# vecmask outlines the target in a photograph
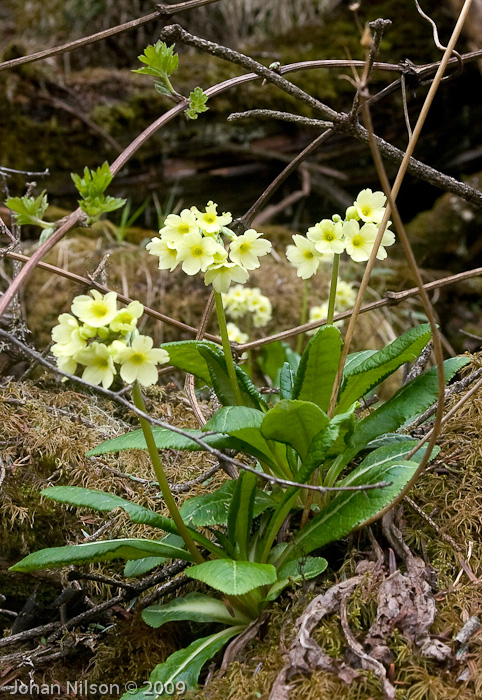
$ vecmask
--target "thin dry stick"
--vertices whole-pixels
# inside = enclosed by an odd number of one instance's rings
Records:
[[[438,395],[436,415],[434,425],[426,451],[415,472],[411,478],[394,500],[389,504],[377,515],[377,519],[393,508],[401,500],[418,478],[423,471],[430,458],[441,428],[444,406],[444,395],[445,387],[442,344],[432,306],[427,293],[423,286],[423,281],[397,207],[390,192],[390,185],[378,150],[374,140],[370,143],[372,154],[383,189],[388,199],[388,206],[392,211],[395,227],[402,244],[408,263],[419,289],[423,305],[431,327],[433,348],[438,370]],[[369,131],[372,127],[370,111],[366,101],[362,95],[362,105],[364,117]],[[410,457],[417,451],[415,449],[410,452]]]
[[[18,66],[76,50],[92,43],[109,38],[116,35],[154,21],[163,17],[168,18],[179,12],[220,1],[221,0],[191,0],[172,5],[159,4],[156,11],[147,15],[82,38],[57,47],[51,48],[29,55],[16,58],[0,63],[0,71],[18,67]]]
[[[407,170],[408,163],[416,145],[429,110],[439,86],[454,47],[458,38],[473,0],[465,0],[465,2],[433,82],[426,97],[403,159],[391,191],[391,199],[395,202]],[[355,325],[370,276],[375,263],[376,256],[390,215],[390,206],[387,206],[384,216],[381,222],[376,240],[365,270],[347,330],[337,375],[334,384],[330,404],[329,415],[333,414],[342,378],[344,365],[349,351],[354,332]]]
[[[322,319],[295,327],[270,336],[243,344],[237,344],[236,349],[240,352],[250,349],[254,349],[277,341],[286,339],[317,328],[326,323],[326,319]],[[360,314],[387,306],[397,305],[406,300],[419,294],[418,286],[400,292],[386,291],[386,298],[368,304],[360,309]],[[87,278],[44,262],[39,262],[37,266],[55,274],[87,286],[94,287],[104,293],[115,291],[105,286],[94,283]],[[474,277],[482,275],[482,267],[442,278],[423,285],[425,290],[429,291],[441,288]],[[198,329],[161,313],[145,305],[144,313],[149,316],[188,333],[195,336]],[[24,255],[8,252],[5,257],[27,262],[30,258]],[[353,314],[351,309],[334,316],[334,321],[347,319]],[[131,298],[116,292],[118,300],[127,305],[132,302]],[[222,340],[216,335],[205,333],[203,337],[219,344]],[[162,368],[159,373],[163,374],[172,369]]]
[[[187,372],[185,382],[185,391],[194,414],[196,417],[200,426],[205,425],[206,420],[201,410],[199,403],[195,394],[195,376]],[[207,302],[203,313],[198,331],[196,334],[196,340],[202,340],[205,335],[205,330],[214,307],[214,294],[211,292]]]

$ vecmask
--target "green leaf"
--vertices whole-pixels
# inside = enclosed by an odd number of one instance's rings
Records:
[[[207,637],[201,638],[192,643],[186,648],[174,653],[163,663],[156,666],[149,678],[149,684],[134,693],[125,693],[120,700],[155,700],[166,697],[164,692],[161,696],[155,691],[156,687],[165,687],[169,684],[184,683],[187,690],[196,688],[200,672],[205,663],[211,658],[233,637],[241,633],[245,626],[240,625],[228,628]]]
[[[336,375],[341,354],[342,342],[340,331],[335,327],[330,325],[326,325],[321,327],[308,343],[302,355],[295,381],[293,398],[311,402],[317,404],[324,412],[328,410],[333,385]]]
[[[104,195],[104,192],[112,180],[109,164],[106,162],[96,170],[90,170],[86,166],[84,169],[84,178],[72,173],[71,177],[82,199],[78,202],[80,207],[88,217],[88,223],[92,223],[98,219],[102,214],[115,210],[121,207],[126,203],[125,199],[116,198]]]
[[[243,451],[248,451],[255,456],[262,459],[272,465],[274,457],[270,448],[260,430],[265,414],[260,410],[243,406],[228,406],[220,408],[203,427],[203,431],[210,431],[228,435],[244,443],[248,447]],[[250,451],[250,447],[255,449]]]
[[[344,447],[343,443],[345,436],[351,434],[354,417],[353,410],[336,416],[318,433],[314,436],[310,444],[306,457],[297,473],[295,475],[296,480],[306,483],[315,469],[319,468],[322,465],[328,454],[336,452],[335,445],[341,449]]]
[[[248,558],[248,542],[253,518],[254,502],[256,493],[257,481],[257,476],[251,472],[243,471],[237,480],[228,515],[228,537],[231,543],[239,553],[239,559],[244,560]]]
[[[142,430],[137,430],[125,434],[100,444],[88,452],[86,456],[94,456],[109,453],[113,453],[128,449],[147,449],[145,439]],[[203,450],[204,448],[192,440],[185,436],[174,432],[168,429],[153,425],[152,430],[156,445],[160,449],[173,449],[195,451]],[[184,432],[200,439],[210,446],[217,449],[235,449],[240,446],[234,439],[224,435],[205,435],[201,430],[183,429]]]
[[[208,367],[213,388],[219,400],[223,405],[232,406],[236,406],[237,402],[229,377],[223,352],[218,348],[214,348],[204,345],[199,347],[199,352],[204,358]],[[243,370],[235,364],[236,374],[244,406],[252,408],[266,408],[266,402]]]
[[[131,560],[152,556],[180,559],[186,561],[193,561],[192,555],[185,550],[166,544],[145,539],[126,538],[128,539],[109,540],[62,547],[48,548],[32,553],[13,566],[8,570],[26,572],[39,569],[63,566],[70,564],[80,564],[117,559]]]
[[[191,374],[211,385],[211,379],[208,367],[204,358],[199,352],[199,348],[203,346],[208,346],[213,348],[220,349],[217,345],[208,341],[203,341],[187,340],[189,341],[170,342],[162,344],[160,347],[166,350],[169,354],[169,362],[170,364]]]
[[[25,195],[21,197],[8,197],[4,204],[14,213],[15,222],[19,225],[39,225],[42,220],[48,205],[47,196],[44,190],[41,194],[36,197]]]
[[[222,601],[200,593],[190,593],[184,597],[175,599],[166,604],[159,604],[145,608],[142,612],[142,617],[145,622],[152,627],[158,628],[167,622],[183,620],[189,620],[197,622],[217,622],[225,625],[242,624],[250,624],[250,619],[237,610],[235,618],[233,618]]]
[[[294,387],[295,375],[293,369],[288,362],[285,362],[281,370],[279,382],[280,386],[280,400],[287,399],[287,400],[292,399]]]
[[[380,447],[374,450],[345,478],[336,484],[340,486],[349,486],[364,483],[364,479],[369,478],[373,470],[379,470],[389,464],[397,463],[401,463],[414,447],[414,441],[410,439],[405,440],[394,444],[388,444]],[[420,463],[426,451],[426,447],[422,446],[411,458],[411,462]],[[440,452],[440,447],[435,446],[431,452],[430,461]]]
[[[344,376],[337,408],[337,412],[343,412],[356,401],[362,397],[405,363],[414,360],[420,353],[430,339],[431,333],[429,324],[424,324],[409,330],[383,349],[372,354],[359,363],[353,362],[344,370]]]
[[[212,493],[200,495],[189,499],[184,502],[180,509],[181,515],[186,523],[192,527],[209,526],[222,524],[223,525],[227,524],[229,509],[236,485],[236,481],[227,481],[222,486]],[[274,506],[274,501],[270,495],[258,489],[256,495],[254,504],[253,517],[256,517],[269,508]]]
[[[150,45],[145,48],[143,54],[138,57],[139,61],[147,65],[142,68],[134,70],[131,72],[149,75],[165,80],[169,76],[178,68],[178,55],[174,53],[174,45],[169,47],[163,42],[159,40],[155,45]]]
[[[42,490],[41,495],[58,502],[81,507],[87,507],[98,511],[109,512],[117,508],[121,508],[128,514],[131,521],[160,528],[168,532],[177,533],[177,529],[173,521],[155,512],[137,504],[128,501],[118,496],[106,492],[74,486],[54,486]]]
[[[367,485],[385,481],[391,484],[383,488],[361,491],[341,492],[306,525],[294,538],[280,558],[280,564],[309,553],[345,536],[371,518],[375,517],[381,510],[395,499],[414,474],[418,466],[417,462],[411,461],[404,461],[394,464],[393,460],[388,464],[384,464],[378,468],[374,468],[353,481],[351,485]]]
[[[168,560],[164,557],[147,557],[136,560],[128,560],[124,567],[124,576],[127,578],[133,578],[141,576],[147,573],[153,569],[164,564]]]
[[[274,601],[289,584],[311,579],[324,572],[328,566],[328,562],[323,557],[301,557],[301,558],[291,561],[281,567],[278,573],[278,580],[270,589],[264,600],[268,602]]]
[[[438,391],[437,368],[435,367],[420,375],[397,391],[387,402],[383,404],[364,419],[356,424],[354,431],[344,458],[344,463],[347,464],[362,449],[371,441],[383,434],[397,430],[414,418],[422,413],[437,400]],[[467,357],[448,358],[444,363],[444,373],[446,382],[450,380],[458,370],[471,360]]]
[[[201,581],[207,585],[228,595],[242,595],[260,586],[272,584],[276,581],[277,576],[275,567],[270,564],[262,564],[246,561],[238,561],[230,559],[208,561],[188,568],[185,572],[188,577]]]
[[[282,400],[265,414],[261,427],[261,432],[266,439],[273,440],[288,444],[293,447],[303,460],[305,459],[312,439],[328,424],[329,420],[325,412],[314,403],[300,400]]]
[[[192,120],[197,119],[198,115],[207,111],[208,109],[206,103],[209,97],[202,89],[201,87],[196,87],[190,94],[189,104],[189,108],[185,109],[185,114],[187,118]]]

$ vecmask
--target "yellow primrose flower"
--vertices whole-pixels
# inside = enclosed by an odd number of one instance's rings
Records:
[[[97,385],[102,384],[106,390],[110,387],[114,379],[116,373],[113,358],[107,346],[101,343],[94,342],[86,348],[75,354],[75,360],[86,366],[81,377],[86,381],[92,384]]]
[[[155,255],[159,257],[159,270],[168,269],[172,272],[177,266],[179,261],[176,247],[172,241],[162,238],[154,237],[146,246],[146,248],[151,255]]]
[[[184,235],[192,233],[197,233],[199,229],[196,218],[193,212],[187,208],[181,211],[180,215],[171,214],[166,217],[163,228],[161,228],[159,232],[162,239],[171,243],[176,243],[180,241]]]
[[[349,220],[344,223],[343,228],[346,244],[346,250],[349,256],[356,262],[368,261],[377,233],[378,229],[376,225],[372,223],[366,224],[360,228],[359,223],[355,220]]]
[[[103,295],[96,290],[90,290],[91,298],[87,295],[81,295],[74,298],[71,308],[72,313],[76,315],[81,321],[95,328],[107,325],[112,321],[117,312],[117,307],[116,303],[117,295],[114,291]]]
[[[62,371],[68,374],[74,375],[76,371],[78,362],[73,357],[63,356],[57,356],[56,360],[58,368]],[[62,381],[67,381],[67,378],[63,378]]]
[[[52,349],[53,355],[67,357],[72,355],[86,346],[86,341],[81,337],[79,323],[75,317],[67,313],[63,313],[58,318],[59,324],[53,328],[51,333],[52,339],[55,343]]]
[[[380,223],[383,217],[385,210],[386,197],[383,192],[379,191],[373,193],[371,189],[364,189],[359,193],[357,198],[354,203],[354,206],[361,220],[368,223]]]
[[[138,319],[142,316],[144,309],[143,305],[137,301],[132,301],[128,306],[118,312],[110,324],[110,329],[115,332],[128,333],[133,331],[136,327]]]
[[[241,344],[248,342],[249,338],[248,334],[241,331],[236,324],[232,322],[227,322],[227,329],[228,337],[231,342],[235,342]]]
[[[231,262],[226,262],[216,265],[212,265],[206,270],[204,280],[206,285],[213,284],[213,289],[217,292],[228,292],[231,282],[245,283],[249,279],[249,274],[247,270],[238,264]]]
[[[338,280],[337,284],[335,300],[335,305],[338,310],[342,311],[352,307],[355,301],[356,297],[356,293],[352,285],[342,280]]]
[[[87,324],[83,324],[80,328],[79,332],[82,339],[87,340],[94,337],[98,335],[101,330],[107,330],[101,327],[99,328],[95,328]]]
[[[143,386],[148,386],[157,383],[158,375],[156,365],[169,362],[169,355],[167,351],[161,348],[153,349],[153,341],[151,337],[140,335],[133,340],[131,347],[126,347],[118,351],[115,356],[115,361],[121,365],[120,374],[123,380],[129,384],[137,381]]]
[[[191,207],[191,211],[195,217],[198,225],[204,231],[209,234],[215,234],[219,232],[223,226],[226,226],[232,222],[232,214],[224,211],[222,215],[217,215],[217,205],[213,201],[209,201],[204,212],[200,212],[196,207]]]
[[[178,260],[182,262],[182,268],[185,273],[189,275],[194,275],[201,271],[205,271],[209,265],[213,265],[215,253],[220,253],[219,249],[223,247],[211,237],[204,237],[199,233],[192,233],[184,236],[182,240],[177,246],[178,256]]]
[[[258,258],[267,254],[271,251],[271,243],[266,240],[258,240],[263,234],[258,232],[253,229],[248,229],[244,234],[231,241],[229,249],[231,261],[243,266],[247,270],[257,269],[260,265]]]
[[[293,265],[297,267],[297,275],[302,279],[309,279],[315,274],[320,264],[321,254],[317,251],[313,242],[301,235],[296,234],[292,236],[295,245],[289,245],[286,251],[286,255],[288,259]]]
[[[331,220],[325,219],[309,228],[307,234],[307,238],[314,243],[317,251],[322,254],[331,253],[341,254],[345,248],[343,237],[343,228],[341,222],[335,222]]]
[[[345,220],[349,220],[353,219],[359,221],[360,217],[355,206],[353,205],[346,209]]]

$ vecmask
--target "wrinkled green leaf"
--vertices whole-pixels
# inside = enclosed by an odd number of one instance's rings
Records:
[[[257,481],[257,476],[251,472],[244,471],[240,475],[236,482],[235,488],[229,510],[228,517],[228,537],[232,545],[239,554],[237,558],[244,560],[248,558],[248,542],[253,518],[254,502],[256,493]]]
[[[300,456],[302,460],[305,459],[312,439],[328,424],[329,420],[325,412],[314,403],[298,400],[282,400],[265,414],[261,427],[261,432],[266,439],[273,440],[288,444],[293,447]]]
[[[278,573],[278,579],[275,584],[271,587],[265,599],[266,602],[274,601],[289,584],[311,579],[317,576],[325,571],[328,565],[326,559],[319,557],[306,557],[291,561],[281,567]]]
[[[228,595],[242,595],[260,586],[273,584],[277,578],[275,566],[268,564],[262,564],[246,561],[238,561],[230,559],[220,559],[205,562],[188,568],[184,573],[189,577],[201,581],[207,585]]]
[[[366,394],[406,362],[414,360],[420,353],[430,339],[431,333],[429,324],[423,324],[409,330],[393,342],[382,349],[372,354],[359,363],[352,362],[349,366],[345,366],[344,376],[337,408],[337,412],[343,412],[351,405]]]
[[[203,427],[203,431],[210,431],[228,435],[241,441],[254,449],[249,449],[245,450],[257,457],[267,460],[269,464],[272,464],[274,458],[270,448],[262,434],[260,428],[265,414],[260,410],[243,406],[228,406],[220,408]]]
[[[223,524],[227,524],[230,505],[235,488],[236,481],[227,481],[213,493],[205,494],[191,498],[185,501],[181,507],[180,512],[186,523],[193,527],[208,526]],[[258,489],[256,494],[253,513],[253,517],[257,517],[269,507],[273,507],[275,503],[270,495]]]
[[[308,343],[302,355],[296,376],[293,394],[293,398],[311,402],[317,404],[324,412],[328,410],[333,385],[336,375],[341,354],[342,342],[340,331],[336,327],[329,325],[325,325],[318,330]]]

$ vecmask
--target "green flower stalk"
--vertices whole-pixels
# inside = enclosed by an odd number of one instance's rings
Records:
[[[139,417],[139,419],[154,470],[163,498],[171,516],[188,550],[193,556],[197,563],[202,563],[205,561],[194,542],[180,514],[173,496],[170,490],[168,481],[163,468],[155,442],[150,423],[145,418]],[[133,385],[133,397],[134,403],[139,410],[146,413],[146,408],[144,398],[138,382]]]

